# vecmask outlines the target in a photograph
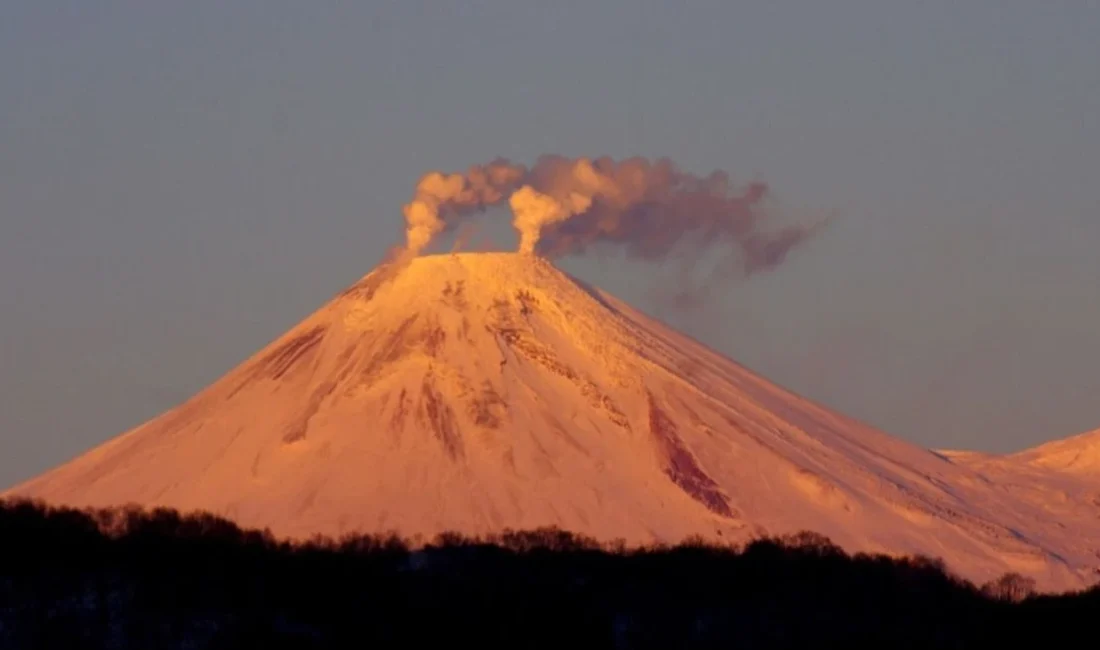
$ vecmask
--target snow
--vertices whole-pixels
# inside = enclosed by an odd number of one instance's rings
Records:
[[[1053,441],[1032,449],[1014,455],[1013,460],[1039,467],[1055,469],[1085,476],[1091,475],[1095,476],[1100,475],[1100,430],[1065,439]]]
[[[1075,456],[1057,445],[1010,457],[925,450],[799,397],[530,254],[479,253],[425,256],[371,273],[198,395],[164,414],[9,492],[78,506],[134,503],[206,510],[286,536],[392,531],[428,539],[444,529],[472,533],[553,525],[607,540],[676,542],[692,534],[723,542],[804,530],[820,532],[848,550],[940,556],[957,574],[981,582],[1011,570],[1034,577],[1044,589],[1078,588],[1092,583],[1100,559],[1100,480],[1096,479],[1100,437],[1086,439]]]

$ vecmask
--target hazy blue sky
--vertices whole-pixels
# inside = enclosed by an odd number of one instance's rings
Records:
[[[691,171],[729,170],[735,179],[768,181],[790,213],[812,215],[838,209],[841,217],[775,272],[730,285],[706,313],[666,314],[668,320],[782,384],[898,435],[928,446],[1010,450],[1100,426],[1100,4],[1092,1],[858,2],[524,1],[388,2],[19,0],[0,6],[0,487],[30,476],[185,400],[371,269],[401,234],[401,210],[419,174],[433,168],[456,169],[500,155],[531,163],[538,154],[669,156]],[[646,285],[659,271],[607,260],[567,260],[568,270],[648,309]]]

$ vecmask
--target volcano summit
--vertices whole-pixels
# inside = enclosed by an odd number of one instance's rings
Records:
[[[849,549],[943,557],[949,568],[975,581],[1018,570],[1049,588],[1078,587],[1089,581],[1100,550],[1100,510],[1086,481],[1044,469],[1029,473],[1026,487],[988,479],[979,465],[910,445],[794,395],[606,294],[569,277],[538,256],[508,253],[431,255],[380,267],[198,395],[162,415],[9,492],[80,507],[138,503],[208,511],[287,536],[394,530],[408,537],[452,530],[471,534],[552,525],[607,540],[676,542],[689,535],[730,541],[810,529]]]

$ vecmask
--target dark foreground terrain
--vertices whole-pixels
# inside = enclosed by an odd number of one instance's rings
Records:
[[[1096,638],[1092,622],[1100,613],[1100,589],[1058,596],[1031,596],[1027,581],[1011,575],[980,588],[948,575],[937,561],[847,554],[814,534],[758,541],[740,549],[708,547],[702,544],[632,550],[606,547],[555,529],[510,533],[485,541],[446,535],[414,552],[398,538],[361,537],[290,544],[206,514],[183,515],[169,510],[75,511],[26,502],[0,502],[0,648],[273,648],[472,647],[745,648],[771,647],[984,648],[1073,646]]]

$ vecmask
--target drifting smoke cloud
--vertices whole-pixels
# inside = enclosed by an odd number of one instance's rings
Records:
[[[415,256],[437,235],[454,227],[465,218],[507,201],[514,215],[513,224],[520,233],[519,252],[553,257],[582,253],[594,244],[622,247],[628,254],[646,259],[662,259],[686,247],[699,250],[723,247],[736,249],[744,273],[773,268],[783,261],[788,252],[808,237],[815,227],[796,226],[769,233],[760,229],[768,214],[764,207],[770,191],[764,183],[752,183],[741,189],[733,188],[726,172],[717,171],[702,177],[680,171],[669,159],[630,158],[618,161],[605,157],[593,159],[541,156],[531,168],[502,159],[472,167],[464,174],[429,173],[419,180],[413,200],[404,207],[407,231],[407,251]]]

